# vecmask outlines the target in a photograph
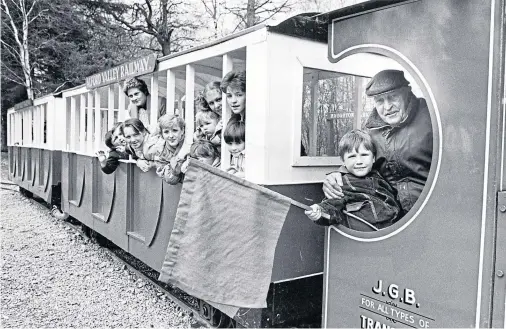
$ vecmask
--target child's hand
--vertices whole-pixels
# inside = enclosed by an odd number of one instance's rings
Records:
[[[189,162],[189,157],[188,159],[184,161],[181,167],[181,171],[182,173],[186,173],[186,172],[188,168]]]
[[[322,215],[322,209],[319,205],[315,204],[311,206],[311,210],[306,210],[305,213],[311,220],[315,222],[316,221],[320,219]]]
[[[97,151],[96,154],[97,157],[100,162],[104,162],[106,159],[106,155],[104,151]]]
[[[194,141],[198,141],[202,139],[204,139],[204,135],[201,129],[200,128],[196,128],[198,129],[194,132],[193,139]]]
[[[238,172],[237,169],[233,168],[235,167],[231,167],[227,169],[226,172],[230,174],[236,174]]]
[[[144,172],[145,172],[149,171],[150,167],[150,166],[147,160],[139,159],[136,163],[139,168]]]
[[[170,160],[169,162],[172,169],[173,167],[173,170],[176,166],[178,161],[178,157],[177,156],[173,156]]]

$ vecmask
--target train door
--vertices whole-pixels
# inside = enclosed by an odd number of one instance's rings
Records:
[[[323,327],[393,328],[398,327],[428,328],[433,327],[504,327],[506,254],[506,194],[504,187],[504,106],[501,101],[504,67],[504,0],[479,1],[421,0],[416,1],[374,1],[329,13],[329,60],[334,63],[353,60],[358,55],[369,56],[372,60],[363,62],[364,68],[374,62],[374,58],[387,58],[397,63],[390,68],[403,70],[417,98],[425,98],[430,116],[433,144],[430,171],[421,195],[409,212],[391,226],[374,232],[358,232],[342,226],[330,227],[326,232],[323,314]],[[375,74],[383,68],[370,71]]]

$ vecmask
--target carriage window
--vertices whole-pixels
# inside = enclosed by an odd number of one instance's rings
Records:
[[[303,75],[303,97],[301,131],[301,156],[318,157],[337,156],[337,146],[340,139],[345,133],[355,128],[360,128],[367,118],[373,107],[372,100],[367,98],[364,92],[366,84],[371,79],[364,77],[310,68],[304,68]]]

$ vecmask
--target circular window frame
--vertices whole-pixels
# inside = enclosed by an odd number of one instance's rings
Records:
[[[372,232],[363,232],[350,229],[342,225],[336,226],[330,226],[329,230],[334,230],[340,234],[353,240],[364,242],[372,242],[384,240],[394,236],[406,229],[420,214],[427,203],[435,187],[439,173],[441,164],[442,142],[442,127],[438,107],[434,96],[425,78],[420,71],[408,58],[398,51],[390,47],[378,44],[363,44],[348,48],[336,55],[332,54],[332,58],[337,62],[345,58],[358,53],[371,53],[386,56],[394,60],[402,66],[413,77],[420,88],[427,103],[431,120],[433,131],[433,150],[431,166],[427,180],[431,186],[426,185],[412,209],[398,221],[390,226],[381,230]]]

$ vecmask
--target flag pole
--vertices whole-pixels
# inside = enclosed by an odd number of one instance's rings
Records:
[[[343,211],[343,213],[361,222],[369,227],[375,231],[376,231],[380,230],[374,226],[358,216],[357,216],[346,211]],[[311,207],[305,204],[292,199],[290,199],[292,205],[293,205],[302,209],[307,210],[311,210]],[[326,218],[326,219],[330,220],[330,215],[322,212],[322,217]]]

